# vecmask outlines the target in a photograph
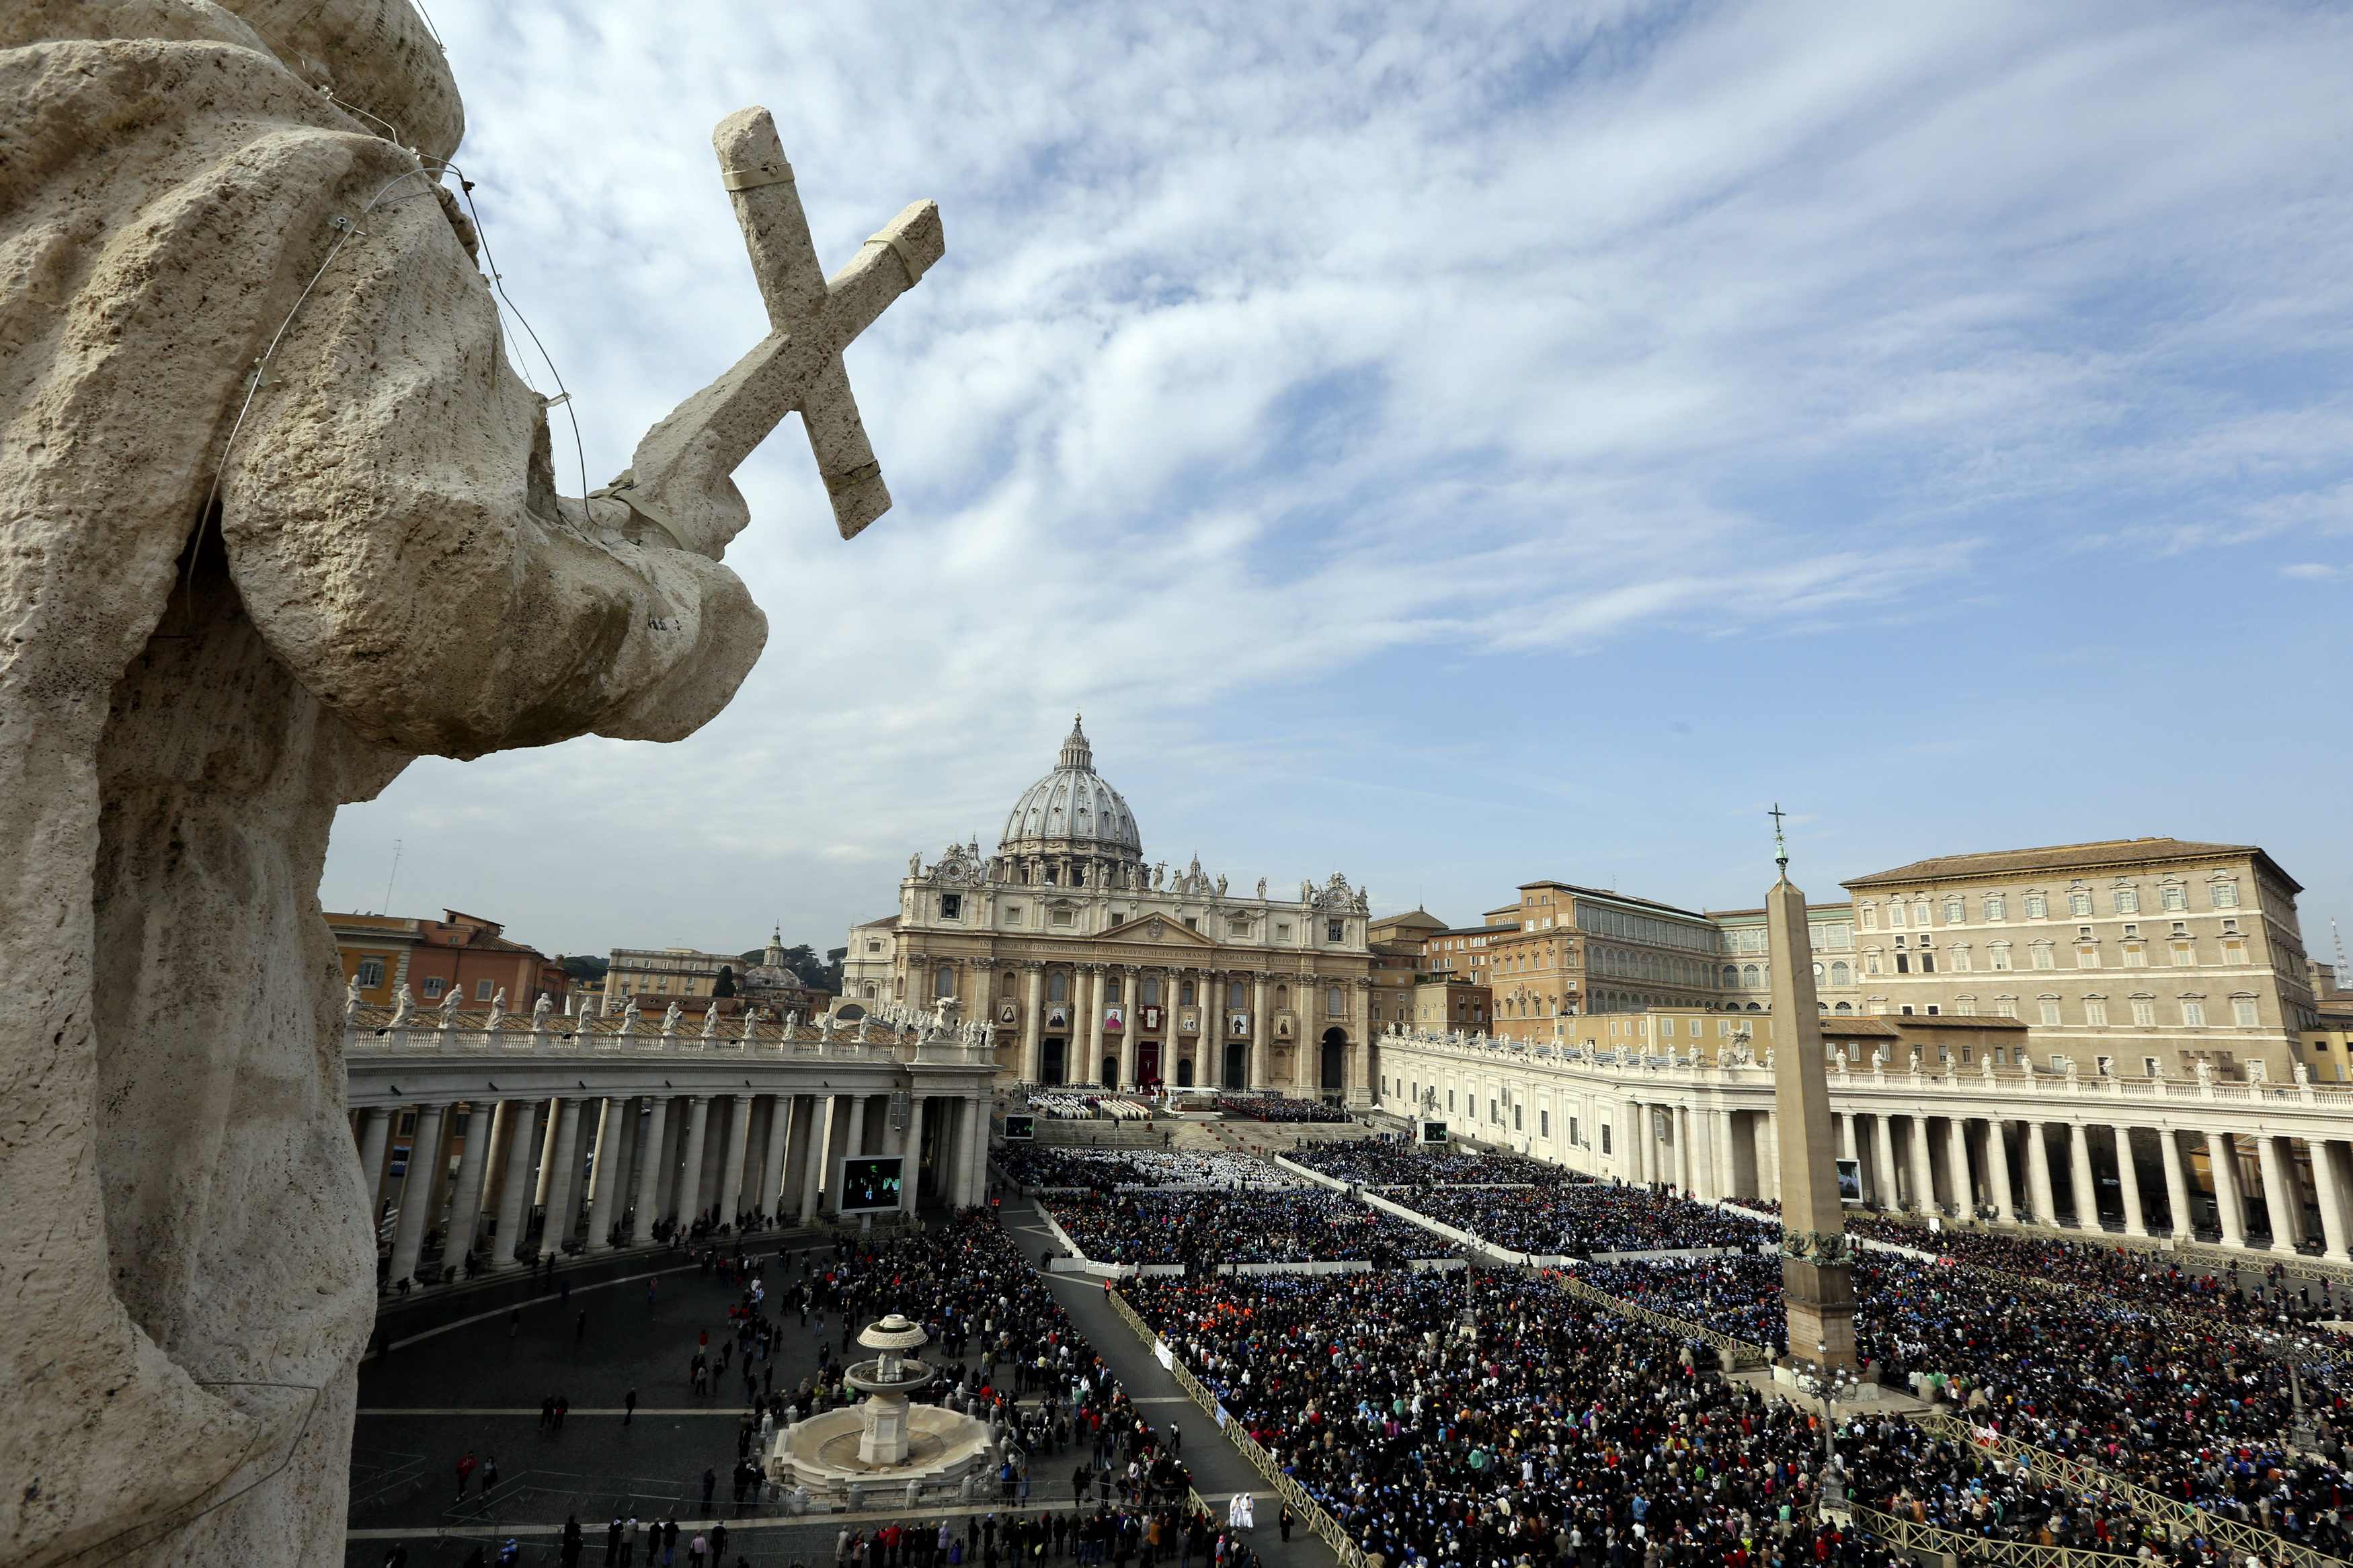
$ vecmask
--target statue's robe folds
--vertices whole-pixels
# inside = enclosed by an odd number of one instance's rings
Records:
[[[314,896],[336,805],[372,797],[417,753],[466,757],[591,732],[653,740],[685,736],[723,706],[761,650],[765,623],[734,574],[702,554],[638,543],[626,509],[557,497],[542,401],[512,374],[464,222],[406,152],[337,109],[256,30],[202,0],[22,0],[0,18],[0,1539],[11,1562],[313,1563],[341,1560],[355,1364],[374,1318],[370,1205],[346,1125],[337,956]],[[248,374],[292,313],[234,439]],[[332,21],[353,0],[284,8]],[[359,230],[322,275],[343,216]]]

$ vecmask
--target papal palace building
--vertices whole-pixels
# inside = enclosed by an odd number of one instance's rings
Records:
[[[924,1008],[953,999],[957,1017],[988,1024],[1003,1076],[1036,1084],[1211,1086],[1370,1100],[1373,967],[1367,895],[1336,873],[1322,885],[1300,884],[1295,898],[1271,894],[1265,879],[1245,889],[1201,869],[1145,862],[1137,825],[1124,797],[1095,771],[1089,740],[1075,722],[1053,769],[1015,800],[995,851],[952,844],[934,860],[914,857],[900,887],[897,913],[850,929],[841,1011],[895,1001]]]

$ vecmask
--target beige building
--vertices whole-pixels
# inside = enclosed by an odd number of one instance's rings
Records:
[[[1410,1027],[1435,1033],[1483,1031],[1489,1028],[1493,998],[1487,986],[1469,980],[1429,976],[1414,987]]]
[[[1757,1013],[1769,1006],[1772,967],[1766,937],[1762,907],[1708,912],[1719,931],[1716,986],[1720,1008]],[[1817,992],[1822,1013],[1839,1016],[1862,1014],[1852,902],[1808,905],[1808,916]]]
[[[2126,1077],[2189,1076],[2202,1062],[2222,1078],[2288,1078],[2297,1038],[2317,1023],[2295,901],[2300,887],[2261,847],[2148,837],[1936,858],[1850,880],[1862,1010],[1868,1015],[1989,1015],[2021,1018],[2033,1025],[2038,1068]]]
[[[1210,1086],[1369,1101],[1372,1083],[1370,910],[1366,894],[1335,873],[1324,884],[1299,883],[1296,897],[1230,887],[1226,878],[1144,859],[1138,829],[1124,800],[1093,768],[1090,742],[1075,723],[1052,770],[1016,800],[995,852],[952,844],[934,860],[912,858],[895,915],[850,928],[842,1007],[955,1003],[958,1016],[991,1025],[1003,1075],[1031,1084]]]

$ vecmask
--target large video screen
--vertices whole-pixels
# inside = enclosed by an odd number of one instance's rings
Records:
[[[1448,1123],[1439,1121],[1423,1121],[1420,1125],[1420,1141],[1425,1143],[1443,1144],[1448,1142]]]
[[[1003,1118],[1002,1136],[1008,1142],[1034,1141],[1034,1116],[1026,1114],[1008,1114]]]
[[[1842,1205],[1862,1205],[1863,1199],[1861,1163],[1857,1159],[1838,1158],[1834,1162],[1839,1193]]]
[[[839,1213],[846,1215],[897,1211],[902,1206],[903,1156],[854,1156],[844,1159],[841,1164]]]

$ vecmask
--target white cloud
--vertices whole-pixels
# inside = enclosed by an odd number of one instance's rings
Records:
[[[835,540],[797,428],[781,430],[740,476],[758,520],[731,557],[771,614],[771,648],[733,708],[694,741],[669,749],[595,742],[454,770],[429,764],[340,828],[327,896],[357,898],[404,827],[481,844],[522,809],[562,844],[485,894],[547,941],[709,940],[803,907],[814,937],[872,906],[907,848],[979,830],[1045,759],[1072,705],[1090,706],[1182,794],[1168,761],[1213,740],[1212,708],[1279,716],[1284,692],[1398,648],[1598,656],[1655,627],[1816,634],[1854,613],[1982,589],[1982,563],[2147,540],[2202,550],[2268,531],[2325,529],[2311,499],[2339,484],[2353,422],[2337,400],[2267,395],[2246,367],[2344,346],[2353,287],[2329,260],[2353,243],[2341,173],[2347,18],[2306,11],[2150,15],[2131,7],[1417,7],[741,8],[727,12],[509,4],[437,16],[469,99],[465,163],[507,279],[577,393],[594,484],[622,466],[637,432],[758,336],[762,315],[706,145],[711,123],[753,100],[775,109],[823,258],[835,266],[908,198],[941,200],[949,256],[849,353],[851,377],[899,509],[849,547]],[[671,901],[587,908],[554,880],[598,862],[677,880]]]

